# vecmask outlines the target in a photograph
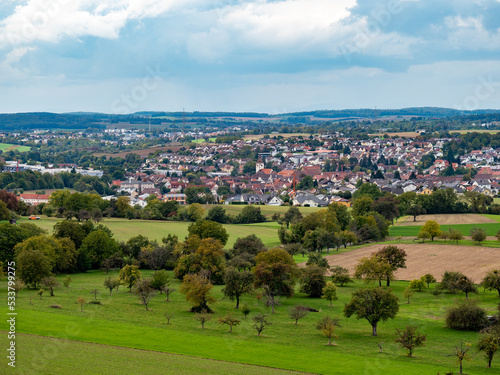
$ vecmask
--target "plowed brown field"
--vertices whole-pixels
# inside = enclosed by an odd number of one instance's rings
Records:
[[[427,273],[432,274],[440,282],[442,274],[446,271],[460,271],[472,279],[475,283],[479,283],[488,270],[500,268],[500,248],[492,248],[476,246],[437,245],[430,243],[425,243],[423,244],[408,244],[396,245],[400,248],[405,250],[407,254],[406,269],[400,269],[396,271],[395,276],[396,280],[412,280],[418,278]],[[368,256],[388,245],[378,244],[344,253],[331,255],[325,257],[331,266],[337,265],[347,268],[352,275],[360,258]]]
[[[475,214],[437,214],[433,215],[423,215],[417,216],[415,223],[412,216],[407,217],[405,221],[398,222],[394,225],[401,226],[408,226],[412,225],[419,226],[424,225],[427,220],[433,220],[437,222],[441,225],[469,224],[495,223],[496,221],[487,217],[481,215]]]

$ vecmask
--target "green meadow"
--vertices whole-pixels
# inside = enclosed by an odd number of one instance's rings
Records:
[[[443,231],[447,231],[450,229],[458,230],[465,236],[470,236],[470,232],[475,228],[481,228],[485,230],[487,236],[495,236],[500,229],[500,224],[496,223],[483,223],[479,224],[467,224],[445,225],[441,225],[440,228]],[[419,226],[391,226],[389,229],[389,237],[407,237],[412,236],[416,237],[421,227]],[[498,216],[496,215],[490,215],[493,216]]]
[[[15,150],[22,152],[30,151],[31,149],[31,147],[4,143],[0,143],[0,150],[4,152],[6,151]]]
[[[282,300],[275,314],[252,294],[243,296],[242,301],[250,306],[251,312],[246,319],[240,311],[234,309],[235,302],[223,297],[222,286],[215,286],[212,291],[217,300],[212,318],[202,330],[181,294],[175,291],[171,296],[171,302],[166,302],[164,294],[155,296],[149,305],[150,311],[146,311],[135,295],[122,286],[110,296],[102,284],[106,276],[101,270],[71,276],[73,280],[69,289],[57,288],[53,298],[46,292],[40,300],[35,290],[22,290],[17,299],[17,332],[77,341],[75,348],[80,347],[82,352],[69,349],[47,350],[35,340],[20,338],[18,356],[25,361],[31,350],[38,348],[41,357],[50,360],[50,367],[66,369],[72,362],[78,368],[86,366],[87,360],[103,368],[96,373],[140,373],[145,363],[161,358],[161,353],[171,353],[239,363],[321,374],[435,374],[458,369],[454,358],[449,356],[460,340],[476,345],[478,333],[449,330],[444,325],[445,310],[457,299],[464,299],[464,295],[443,294],[435,298],[428,290],[415,294],[408,305],[402,294],[408,282],[395,282],[391,289],[400,299],[400,310],[396,319],[379,323],[379,336],[372,337],[370,324],[365,320],[348,319],[342,316],[342,309],[354,290],[365,285],[360,282],[338,289],[338,299],[331,308],[326,300],[308,298],[297,290],[294,297]],[[407,358],[404,350],[395,344],[395,328],[404,328],[408,324],[416,324],[427,337],[426,347],[415,349],[415,357]],[[314,328],[314,323],[326,315],[341,317],[334,346],[327,346],[327,338]],[[487,369],[483,355],[473,348],[471,361],[463,364],[467,374],[499,374],[500,362],[494,361],[492,369]],[[475,297],[490,315],[494,313],[499,300],[496,292],[482,292]],[[288,317],[289,309],[298,304],[306,305],[320,311],[310,313],[296,324]],[[266,314],[272,324],[258,337],[250,319],[259,312]],[[241,320],[241,324],[228,333],[228,327],[219,325],[216,319],[230,312]],[[234,367],[225,369],[209,363],[205,372],[235,374],[252,373],[250,369]],[[95,298],[90,291],[95,288],[99,290],[98,299],[103,305],[86,304],[82,313],[76,301],[81,296],[89,302]],[[176,370],[162,372],[160,362],[151,373],[183,373]],[[140,353],[119,348],[145,349],[143,363],[140,359]],[[164,317],[165,310],[173,314],[169,325]],[[6,281],[0,284],[1,295],[6,296]],[[30,361],[26,371],[20,366],[14,373],[29,373]],[[0,329],[6,331],[7,323],[4,318],[0,323]],[[178,289],[180,282],[174,279],[172,286]],[[182,357],[188,367],[192,358]],[[149,276],[152,271],[143,271],[143,277]],[[31,341],[25,352],[22,344]],[[193,372],[184,373],[198,373],[200,367],[195,367]],[[6,337],[2,335],[2,344],[6,345]],[[58,373],[45,370],[36,373]],[[130,354],[133,361],[124,358]],[[107,371],[107,359],[111,370]],[[62,308],[54,308],[50,306],[58,305]],[[115,270],[110,276],[118,275]],[[116,367],[123,360],[123,366]],[[3,306],[4,317],[7,312]]]

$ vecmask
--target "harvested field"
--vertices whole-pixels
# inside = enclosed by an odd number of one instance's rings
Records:
[[[409,226],[411,225],[420,226],[424,225],[426,221],[433,220],[437,222],[441,225],[473,224],[496,223],[497,221],[482,215],[476,214],[437,214],[433,215],[423,215],[417,216],[416,221],[413,221],[413,217],[409,216],[403,221],[398,222],[394,225],[399,226]]]
[[[420,134],[421,133],[413,132],[390,132],[386,133],[377,133],[369,134],[370,137],[381,137],[385,134],[386,134],[391,137],[410,138],[415,138],[419,136]]]
[[[397,280],[412,280],[418,278],[427,273],[432,273],[439,282],[444,271],[461,271],[477,283],[481,281],[486,272],[494,268],[500,268],[500,248],[491,248],[476,246],[438,245],[430,243],[422,244],[402,244],[397,246],[407,252],[407,268],[397,270],[395,276]],[[331,255],[325,257],[331,266],[337,265],[347,268],[351,274],[354,274],[355,267],[360,258],[368,256],[388,245],[378,244],[339,254]]]

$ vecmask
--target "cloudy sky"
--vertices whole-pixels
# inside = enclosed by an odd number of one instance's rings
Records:
[[[437,106],[469,109],[500,108],[500,0],[392,0],[384,1],[362,0],[0,0],[0,112],[50,111],[54,112],[93,111],[112,113],[127,113],[144,110],[187,111],[253,111],[274,113],[319,109],[367,108],[397,108],[413,106]]]

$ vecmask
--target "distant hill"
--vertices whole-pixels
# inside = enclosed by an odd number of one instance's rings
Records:
[[[447,108],[429,107],[417,107],[413,108],[393,109],[355,109],[333,110],[322,110],[288,113],[272,115],[265,113],[241,112],[160,112],[156,111],[146,112],[147,111],[124,115],[87,112],[77,112],[60,114],[40,112],[32,113],[0,114],[0,130],[17,131],[32,129],[73,129],[106,128],[106,125],[119,123],[140,124],[160,124],[166,122],[179,122],[185,119],[201,123],[212,120],[220,122],[226,119],[237,119],[238,122],[249,123],[260,119],[279,118],[281,123],[308,123],[311,118],[334,119],[339,120],[362,119],[374,119],[392,116],[410,116],[426,118],[467,118],[471,120],[493,120],[498,121],[500,117],[500,110],[489,109],[470,111],[465,111]]]

